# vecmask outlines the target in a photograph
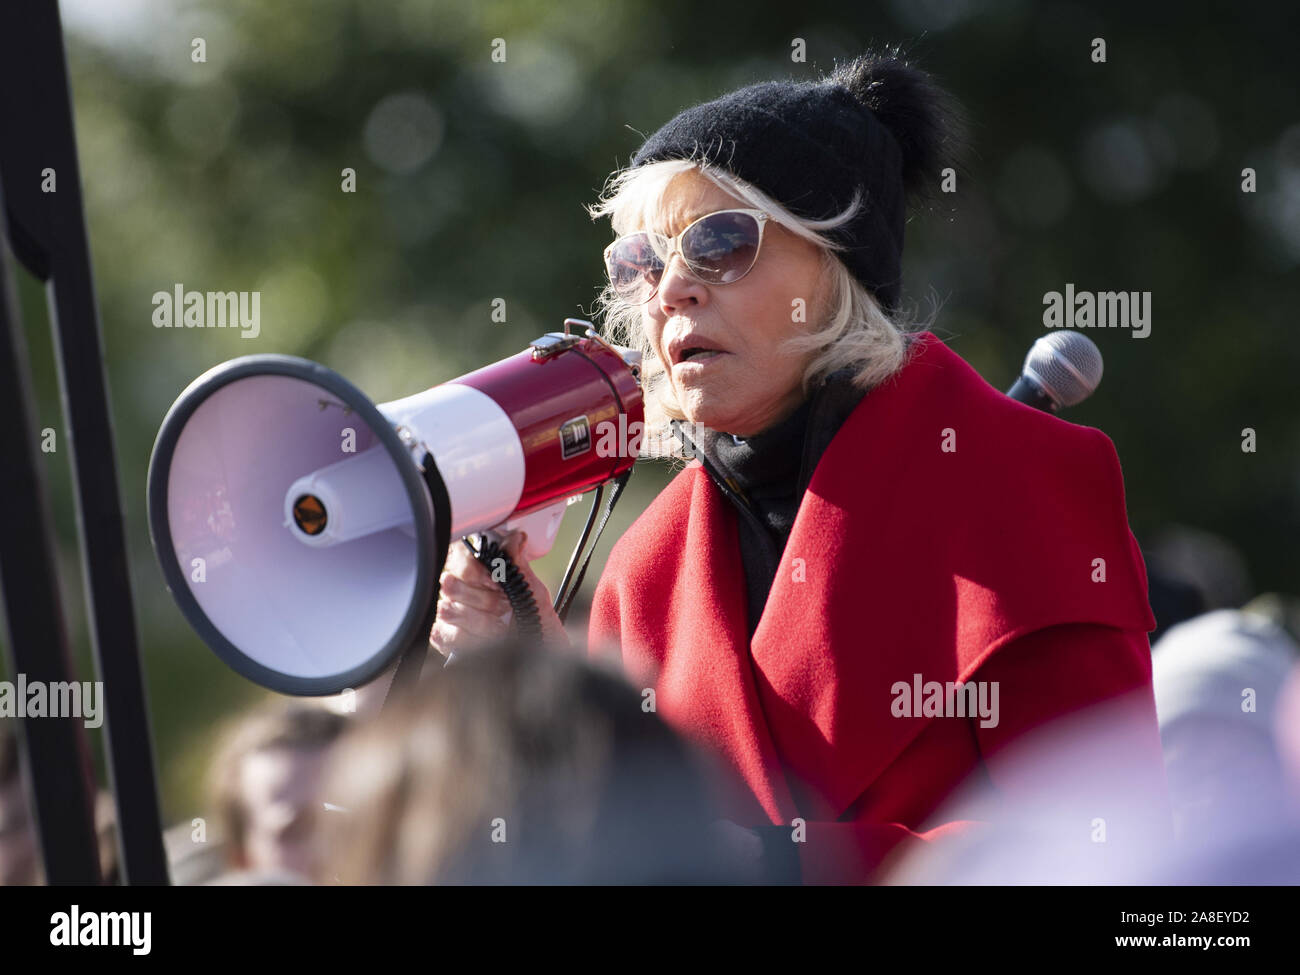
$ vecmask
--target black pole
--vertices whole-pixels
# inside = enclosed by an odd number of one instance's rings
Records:
[[[108,773],[116,804],[121,871],[125,883],[166,884],[168,877],[158,805],[154,758],[138,648],[101,339],[86,233],[65,54],[56,0],[0,4],[0,185],[4,186],[6,230],[18,260],[47,282],[66,429],[64,444],[69,448],[87,595],[91,644],[98,676],[103,684]],[[14,650],[29,656],[42,648],[20,647],[15,639]]]
[[[29,682],[55,683],[75,680],[56,575],[57,559],[38,448],[35,415],[24,369],[27,362],[23,331],[11,274],[7,242],[0,238],[0,416],[7,418],[0,425],[0,587],[3,591],[7,624],[7,661],[12,679],[23,673]],[[98,883],[100,879],[93,814],[94,776],[87,739],[81,721],[72,717],[48,717],[18,722],[20,747],[25,745],[38,842],[43,856],[46,880],[50,884]]]

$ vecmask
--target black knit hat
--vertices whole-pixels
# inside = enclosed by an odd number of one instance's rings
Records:
[[[668,159],[690,159],[708,163],[753,184],[795,214],[809,219],[826,219],[846,210],[858,191],[865,204],[854,219],[826,235],[846,247],[838,254],[851,272],[870,289],[887,312],[896,312],[899,303],[906,200],[937,189],[942,168],[954,164],[964,135],[958,105],[929,76],[891,52],[864,54],[818,81],[759,83],[685,110],[649,137],[632,160],[632,167]]]

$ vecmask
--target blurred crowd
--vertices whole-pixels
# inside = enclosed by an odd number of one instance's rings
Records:
[[[441,667],[429,661],[420,683],[388,693],[392,672],[359,692],[328,699],[272,699],[229,723],[211,766],[208,811],[169,830],[165,839],[175,884],[404,884],[759,883],[775,880],[753,835],[715,816],[711,758],[692,751],[614,669],[580,656],[507,638]],[[1190,529],[1174,528],[1145,550],[1158,626],[1153,641],[1153,678],[1173,816],[1170,841],[1103,861],[1091,847],[1061,842],[1052,802],[1106,732],[1104,708],[1075,721],[1069,734],[1044,735],[1020,757],[1027,779],[1043,781],[1043,803],[1009,810],[975,788],[955,796],[935,820],[972,819],[993,825],[957,841],[916,845],[872,879],[895,884],[1022,883],[1295,884],[1300,878],[1300,600],[1276,594],[1251,595],[1249,576],[1228,542]],[[40,883],[42,870],[12,721],[0,721],[0,885]],[[102,792],[96,809],[105,877],[116,879],[111,800]],[[1116,796],[1088,798],[1102,810],[1121,800],[1122,769],[1116,769]]]

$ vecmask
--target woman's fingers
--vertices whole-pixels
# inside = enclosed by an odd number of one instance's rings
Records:
[[[453,652],[461,652],[506,635],[510,630],[510,604],[501,586],[493,579],[490,568],[480,563],[464,543],[459,541],[450,548],[439,584],[439,596],[435,621],[429,635],[429,644],[444,655]]]
[[[489,568],[478,561],[461,540],[451,546],[443,573],[449,573],[459,579],[467,585],[487,591],[500,591],[500,586],[492,577]]]
[[[451,547],[440,583],[440,592],[435,622],[430,632],[429,644],[442,653],[458,652],[509,634],[511,627],[510,604],[499,582],[493,578],[493,566],[480,563],[462,542]],[[526,533],[517,530],[504,541],[504,549],[532,589],[541,619],[544,639],[569,643],[563,624],[551,605],[550,594],[522,554],[526,541]]]
[[[484,637],[466,633],[463,629],[439,617],[430,630],[429,645],[445,657],[452,653],[463,653],[486,641]]]
[[[510,627],[499,613],[470,606],[455,600],[440,597],[437,618],[469,634],[480,636],[504,635]]]
[[[508,600],[503,590],[494,584],[492,590],[467,583],[462,578],[445,571],[440,582],[442,595],[453,601],[499,616],[510,608]]]
[[[491,640],[506,636],[510,625],[499,617],[451,600],[439,598],[437,615],[429,636],[429,645],[445,656],[452,652],[465,652]]]

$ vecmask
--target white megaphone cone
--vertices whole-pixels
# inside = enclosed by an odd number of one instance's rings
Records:
[[[259,684],[286,693],[322,696],[359,686],[381,673],[401,652],[426,640],[449,539],[522,527],[529,533],[524,558],[535,559],[549,551],[569,501],[631,469],[644,422],[637,352],[608,345],[589,328],[585,338],[570,334],[550,332],[514,356],[415,395],[377,406],[339,374],[305,359],[280,355],[247,356],[218,365],[185,389],[164,419],[151,457],[148,488],[151,536],[169,589],[198,635],[231,667]]]

